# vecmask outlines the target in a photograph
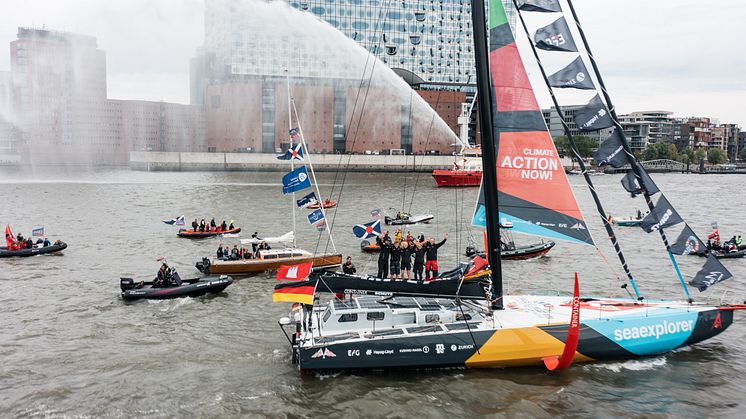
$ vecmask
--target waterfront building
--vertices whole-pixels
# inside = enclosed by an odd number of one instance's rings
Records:
[[[315,33],[306,25],[290,19],[280,31],[271,25],[279,20],[272,14],[284,12],[280,7],[255,8],[246,2],[227,0],[206,0],[205,5],[205,42],[191,62],[191,99],[193,104],[205,104],[208,116],[208,140],[210,149],[218,151],[247,150],[268,152],[280,147],[287,136],[286,112],[280,105],[285,89],[285,76],[289,77],[296,96],[314,104],[317,118],[306,122],[305,133],[315,139],[311,146],[314,151],[339,153],[395,150],[448,153],[453,150],[451,134],[434,140],[424,125],[411,120],[412,109],[407,105],[389,99],[389,106],[377,105],[368,97],[365,107],[381,106],[367,116],[385,122],[386,127],[370,124],[373,130],[357,129],[352,120],[360,83],[364,76],[360,64],[351,62],[348,49],[329,44],[329,39]],[[471,102],[475,89],[475,71],[469,0],[460,0],[399,2],[346,0],[290,0],[289,6],[316,16],[364,48],[406,81],[431,105],[454,133],[459,131],[458,119],[462,112],[462,104]],[[387,86],[374,86],[377,97],[383,101],[395,95],[386,93]],[[469,122],[471,142],[476,138],[476,111]],[[505,0],[511,19],[515,19],[512,2]]]
[[[9,97],[5,111],[0,102],[0,145],[0,154],[11,152],[20,155],[26,163],[51,164],[59,163],[95,165],[126,164],[130,151],[148,149],[160,151],[206,151],[206,123],[203,109],[199,107],[159,102],[109,100],[106,96],[106,53],[98,47],[96,38],[90,36],[44,29],[19,28],[17,38],[10,43],[11,61],[10,81],[3,83],[0,76],[0,100],[3,95],[1,86],[11,86]],[[10,135],[12,140],[4,141]]]
[[[639,111],[619,116],[619,121],[623,128],[626,136],[629,141],[633,152],[644,150],[648,144],[657,143],[674,144],[674,123],[673,112],[658,110],[655,111]]]
[[[586,106],[584,105],[570,105],[561,107],[568,127],[572,136],[587,136],[599,142],[608,137],[608,134],[602,135],[604,130],[586,131],[580,131],[574,120],[575,111]],[[566,135],[562,121],[554,106],[549,109],[543,109],[542,113],[550,133],[553,138]]]

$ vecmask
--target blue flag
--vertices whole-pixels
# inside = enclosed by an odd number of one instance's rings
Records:
[[[381,235],[381,229],[380,220],[376,220],[365,224],[359,224],[353,227],[353,234],[360,239],[366,239],[372,237]]]
[[[38,227],[33,229],[32,232],[32,236],[35,237],[43,237],[44,235],[44,227],[42,226],[43,227]]]
[[[307,217],[310,224],[314,225],[320,221],[324,220],[324,215],[321,209],[317,209],[310,213]]]
[[[288,194],[311,187],[310,179],[305,166],[300,167],[283,176],[282,180],[283,190],[282,188],[283,194]]]
[[[286,152],[286,153],[280,156],[277,156],[277,159],[282,160],[297,160],[302,161],[304,160],[303,155],[302,149],[302,145],[303,144],[299,143],[290,147]]]
[[[307,195],[296,201],[299,208],[306,208],[307,206],[312,204],[318,201],[316,197],[315,192],[312,192]]]

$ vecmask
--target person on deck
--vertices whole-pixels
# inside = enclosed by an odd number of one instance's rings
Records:
[[[238,259],[239,257],[239,251],[236,244],[234,246],[231,252],[231,258],[234,259]]]
[[[409,280],[411,279],[411,264],[412,248],[409,241],[407,239],[401,243],[401,277],[403,280],[406,273],[406,279]]]
[[[233,230],[234,228],[233,220],[231,220],[228,230]]]
[[[255,255],[257,252],[258,247],[258,243],[254,242],[252,244],[252,250]],[[258,232],[255,231],[251,236],[252,239],[261,240],[258,235]]]
[[[43,243],[43,247],[46,247],[51,246],[51,242],[47,239],[49,238],[45,238]]]
[[[446,232],[443,240],[436,244],[434,238],[430,237],[428,242],[425,246],[426,250],[425,273],[425,278],[430,279],[431,272],[433,280],[439,276],[438,267],[438,261],[437,252],[440,247],[447,241],[448,235]]]
[[[225,220],[223,220],[220,226],[221,231],[226,231],[227,229],[227,224]]]
[[[162,287],[164,288],[170,286],[171,282],[171,273],[169,268],[166,262],[163,262],[157,274],[157,278],[154,282],[153,287]]]
[[[384,279],[388,277],[388,273],[390,250],[390,245],[391,241],[387,230],[384,235],[376,237],[376,242],[381,250],[379,254],[378,263],[378,268],[377,277]]]
[[[222,259],[223,257],[223,248],[222,244],[218,247],[217,252],[217,257],[218,259]]]
[[[740,247],[742,243],[742,239],[740,235],[739,234],[736,238],[735,243],[737,247]]]
[[[400,242],[396,241],[390,246],[390,271],[392,279],[400,279],[401,265],[401,251]]]
[[[204,232],[206,227],[206,224],[204,219],[201,219],[199,226],[199,228],[200,232]]]
[[[196,232],[198,229],[199,225],[196,218],[191,224],[194,232]]]
[[[352,259],[349,255],[346,259],[345,263],[343,265],[343,273],[350,275],[354,275],[356,272],[356,268],[354,264],[352,263]]]
[[[414,279],[419,283],[423,283],[423,273],[425,262],[425,254],[427,250],[424,246],[422,242],[416,242],[413,250],[414,258],[414,263],[413,267],[414,275]]]
[[[210,226],[212,230],[215,230],[217,227],[214,217],[213,217],[210,222]]]
[[[33,249],[34,245],[33,239],[30,237],[29,237],[26,242],[26,247],[29,249]]]

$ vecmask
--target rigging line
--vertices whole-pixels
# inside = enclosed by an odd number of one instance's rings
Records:
[[[415,182],[413,188],[413,192],[407,212],[411,212],[412,207],[423,166],[425,162],[425,158],[427,155],[427,148],[432,134],[432,130],[436,116],[438,115],[436,110],[439,105],[440,100],[441,96],[441,91],[436,91],[436,101],[435,108],[433,108],[434,113],[429,124],[422,157],[419,170],[416,169],[416,159],[413,165],[415,172]]]
[[[612,117],[615,127],[619,132],[623,148],[628,161],[642,192],[651,214],[654,209],[654,204],[642,178],[641,170],[633,153],[619,120],[595,59],[590,48],[589,44],[571,0],[567,0],[568,5],[572,14],[575,24],[583,42],[584,47],[589,58],[596,77],[598,81],[607,106]],[[673,255],[667,238],[662,228],[658,229],[662,241],[669,255],[669,257],[689,303],[693,302],[687,286],[676,261]]]
[[[370,90],[370,86],[378,59],[369,52],[363,74],[353,107],[347,128],[349,131],[349,127],[353,122],[358,102],[362,90],[366,90],[363,96],[363,101],[361,106],[357,123],[355,127],[351,149],[353,149],[358,137],[360,128],[360,124],[367,100],[368,94]],[[352,156],[351,153],[348,157],[338,194],[340,201],[342,195]],[[386,3],[385,12],[379,14],[379,20],[376,24],[383,30],[383,21],[388,14],[392,0],[390,0]],[[367,83],[365,73],[371,55],[374,59]],[[330,228],[336,223],[337,210],[335,211],[331,221]],[[338,165],[338,171],[341,166],[343,157],[341,155]],[[345,133],[345,140],[349,136]]]
[[[574,141],[568,124],[565,119],[565,114],[560,106],[547,76],[546,71],[536,48],[532,40],[528,29],[518,4],[517,0],[513,0],[516,10],[525,34],[529,41],[533,53],[561,122],[572,152],[580,167],[596,206],[596,208],[604,226],[608,236],[615,250],[628,279],[634,290],[638,301],[643,299],[637,287],[636,282],[630,270],[616,236],[591,179],[584,162]]]

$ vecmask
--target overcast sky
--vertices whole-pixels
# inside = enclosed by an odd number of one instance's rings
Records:
[[[743,41],[746,21],[746,2],[735,0],[712,2],[701,0],[621,0],[615,1],[575,0],[575,5],[618,111],[622,113],[638,110],[671,110],[678,116],[708,116],[746,126],[746,47]],[[97,37],[100,48],[106,51],[108,71],[108,94],[110,98],[157,100],[185,103],[189,100],[189,59],[203,40],[203,0],[2,0],[0,19],[0,42],[5,52],[0,55],[0,70],[10,70],[8,43],[15,38],[17,26],[32,26],[83,33]],[[543,91],[537,68],[529,64],[528,68],[542,106],[549,107],[548,97]],[[588,94],[562,93],[561,101],[566,104],[583,102]],[[519,44],[525,60],[531,61],[526,41],[519,35]],[[545,22],[535,16],[528,23],[533,30]],[[555,53],[546,56],[548,66],[552,67],[552,59],[561,61]]]

